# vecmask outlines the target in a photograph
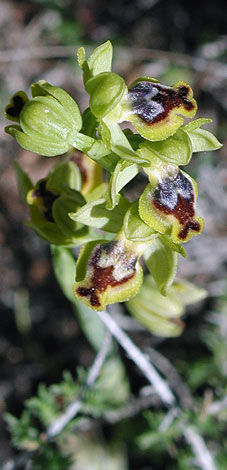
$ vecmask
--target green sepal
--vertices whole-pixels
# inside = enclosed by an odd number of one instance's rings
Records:
[[[223,146],[222,145],[218,140],[212,133],[208,131],[203,129],[198,128],[194,130],[189,130],[189,132],[186,128],[186,131],[191,141],[192,147],[193,152],[197,152],[212,151],[219,149]]]
[[[177,271],[178,261],[178,254],[174,251],[165,243],[164,239],[160,237],[156,237],[153,241],[145,251],[143,255],[144,260],[147,266],[155,281],[157,287],[162,295],[166,295],[166,292],[172,283],[175,277]]]
[[[63,161],[55,165],[53,169],[49,172],[46,186],[50,191],[53,190],[63,191],[67,187],[75,190],[80,191],[81,187],[81,174],[79,169],[77,165],[72,161],[65,162]]]
[[[107,203],[106,207],[111,210],[118,204],[120,196],[120,192],[122,188],[128,184],[139,172],[140,168],[136,163],[131,163],[124,160],[120,160],[117,164],[111,177],[109,184],[109,188],[107,198]]]
[[[50,243],[58,245],[72,245],[72,241],[68,239],[54,222],[48,222],[45,218],[41,213],[38,207],[30,206],[30,212],[31,220],[26,222],[25,225],[34,230],[37,234],[39,236],[44,239]]]
[[[72,220],[69,216],[69,213],[76,210],[78,206],[77,199],[69,196],[64,195],[57,198],[54,202],[52,207],[52,211],[53,217],[57,225],[67,238],[71,238],[75,237],[80,236],[80,229],[83,228],[81,224]]]
[[[34,97],[42,95],[51,96],[57,100],[63,107],[67,117],[71,116],[70,117],[73,124],[73,128],[78,131],[82,128],[82,119],[79,108],[77,104],[73,98],[62,88],[53,86],[44,80],[40,80],[39,82],[32,85],[31,88],[32,96]]]
[[[96,139],[96,133],[99,123],[99,122],[92,112],[91,112],[90,108],[88,108],[83,112],[82,116],[82,120],[83,124],[81,129],[81,133],[88,135],[93,138]]]
[[[5,115],[8,120],[18,122],[20,121],[20,114],[24,106],[28,101],[28,98],[25,92],[21,91],[18,91],[11,97],[10,102],[5,108]]]
[[[51,142],[44,139],[29,136],[24,133],[21,128],[17,125],[9,126],[5,127],[5,132],[9,134],[15,138],[20,146],[26,150],[33,152],[46,157],[52,157],[66,153],[70,149],[70,145],[62,140],[62,142]]]
[[[33,188],[33,185],[30,179],[27,174],[23,171],[19,164],[15,161],[14,160],[13,165],[16,171],[17,183],[20,195],[22,195],[21,196],[25,203],[28,192]]]
[[[112,58],[113,51],[112,50],[112,45],[110,41],[106,41],[106,42],[97,47],[90,56],[87,61],[84,47],[80,47],[77,52],[77,57],[78,63],[80,67],[83,71],[83,75],[84,85],[86,85],[87,81],[98,74],[105,72],[111,72]]]
[[[124,216],[129,206],[128,200],[120,196],[119,204],[111,211],[106,209],[106,199],[107,198],[103,197],[92,201],[86,204],[80,208],[77,212],[69,214],[70,218],[75,221],[95,228],[104,230],[108,232],[114,233],[118,233],[122,226]]]
[[[179,128],[173,136],[171,136],[166,139],[159,142],[146,142],[142,143],[138,152],[141,156],[149,158],[152,160],[153,155],[161,159],[162,161],[179,166],[187,165],[190,161],[192,156],[192,146],[191,141],[189,137],[186,132],[184,132],[183,128]]]
[[[143,326],[156,335],[164,337],[172,337],[179,336],[181,333],[184,325],[179,318],[184,312],[184,307],[182,303],[174,293],[168,292],[166,296],[163,296],[158,290],[154,283],[152,275],[146,275],[143,284],[141,287],[140,292],[126,303],[126,306],[129,311]]]
[[[72,120],[70,115],[66,113],[64,108],[54,97],[47,95],[49,96],[38,96],[27,102],[23,108],[20,115],[20,124],[23,132],[29,136],[43,140],[45,140],[50,143],[61,143],[62,141],[68,143],[70,142],[70,138],[74,131],[77,131],[77,127]]]
[[[135,201],[130,207],[126,213],[124,219],[124,227],[123,225],[125,235],[127,239],[136,242],[148,242],[152,240],[159,235],[150,227],[140,218],[138,210],[138,201]]]
[[[93,52],[87,61],[89,68],[93,77],[97,75],[104,72],[111,72],[113,50],[111,42],[109,40],[97,47]]]
[[[106,195],[107,188],[107,184],[104,182],[102,182],[87,193],[86,194],[86,202],[92,202],[98,199],[100,199]]]
[[[185,306],[194,304],[203,300],[208,296],[208,292],[204,289],[198,287],[192,283],[188,281],[182,280],[175,280],[173,286],[172,284],[171,289],[180,300],[182,301]]]
[[[117,302],[122,302],[128,299],[137,293],[141,285],[143,277],[143,271],[132,249],[128,249],[122,241],[116,239],[108,243],[101,241],[87,243],[81,250],[77,261],[76,278],[76,282],[73,288],[75,295],[89,307],[97,310],[101,310],[105,309],[106,305]]]
[[[104,72],[89,79],[86,83],[86,89],[90,96],[90,107],[92,112],[98,119],[102,119],[107,115],[117,106],[126,90],[126,86],[123,78],[115,73],[111,72]]]

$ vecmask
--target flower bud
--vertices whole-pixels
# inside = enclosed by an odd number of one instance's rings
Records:
[[[40,154],[46,156],[53,156],[62,154],[68,151],[72,145],[82,125],[82,121],[79,109],[76,103],[70,95],[60,88],[54,87],[44,81],[40,81],[32,86],[33,99],[28,100],[18,92],[12,99],[10,104],[6,108],[6,115],[9,119],[18,121],[19,125],[8,126],[5,131],[14,136],[20,145],[26,149]]]
[[[68,246],[77,245],[92,238],[89,235],[91,229],[71,219],[68,214],[79,209],[86,202],[78,189],[80,189],[81,181],[78,174],[79,170],[74,162],[59,162],[46,178],[39,180],[34,187],[29,186],[25,196],[29,208],[31,219],[27,224],[41,237],[53,244],[67,245]]]

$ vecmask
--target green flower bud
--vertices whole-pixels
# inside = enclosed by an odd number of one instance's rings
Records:
[[[34,187],[26,175],[17,164],[16,168],[17,170],[18,184],[22,190],[22,194],[29,207],[31,220],[26,224],[30,227],[41,237],[53,244],[72,246],[80,244],[84,242],[95,238],[91,233],[90,228],[71,219],[68,214],[78,210],[86,201],[79,191],[81,184],[80,172],[77,166],[73,161],[61,162],[56,165],[45,178],[38,181]]]
[[[46,156],[54,156],[66,153],[77,139],[78,133],[82,125],[82,121],[79,109],[76,103],[70,95],[60,88],[54,87],[44,81],[40,81],[32,86],[33,99],[27,100],[22,96],[20,92],[12,97],[11,104],[6,107],[6,117],[12,120],[15,113],[14,120],[18,121],[19,125],[8,126],[5,131],[14,136],[20,145],[26,149],[40,154]]]
[[[113,241],[109,242],[99,241],[91,242],[85,245],[81,251],[77,261],[76,272],[76,282],[73,288],[75,295],[92,309],[99,310],[105,309],[106,305],[117,302],[122,302],[135,295],[138,291],[141,285],[143,277],[143,272],[138,260],[141,253],[140,251],[143,247],[128,241],[123,236],[117,236]]]
[[[123,95],[126,90],[126,86],[123,78],[116,74],[112,72],[103,72],[90,79],[86,82],[86,89],[90,95],[90,107],[92,112],[97,118],[101,119],[111,112],[117,105],[120,101]]]

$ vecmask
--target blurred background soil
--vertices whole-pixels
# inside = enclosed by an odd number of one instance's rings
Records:
[[[55,160],[43,158],[21,149],[10,136],[4,134],[4,127],[7,123],[2,112],[11,95],[20,89],[29,91],[29,85],[42,78],[57,86],[63,87],[74,96],[83,111],[89,102],[82,88],[82,77],[76,62],[76,50],[81,45],[86,45],[88,50],[110,38],[114,46],[114,70],[123,75],[128,84],[137,77],[146,75],[155,77],[167,84],[172,84],[179,80],[187,80],[191,85],[199,105],[198,117],[210,117],[214,120],[209,128],[224,144],[220,152],[196,154],[188,169],[189,173],[197,179],[199,191],[198,212],[207,221],[203,235],[190,242],[187,249],[188,260],[181,261],[178,275],[208,289],[212,298],[226,292],[227,244],[227,165],[226,161],[227,117],[227,63],[227,20],[222,1],[209,2],[204,0],[194,1],[135,0],[93,1],[52,0],[14,1],[1,0],[0,5],[0,99],[1,105],[0,136],[1,140],[0,155],[0,300],[1,318],[0,341],[0,414],[7,410],[17,415],[21,412],[24,400],[35,393],[39,382],[53,383],[60,380],[64,369],[74,371],[77,364],[89,366],[93,353],[76,323],[73,311],[57,285],[51,268],[48,244],[40,239],[23,224],[29,215],[18,194],[12,161],[18,161],[34,182],[43,177],[53,164]],[[10,444],[4,421],[0,417],[0,464],[15,453]],[[189,322],[188,338],[192,337],[195,324]],[[168,351],[168,340],[165,347]]]

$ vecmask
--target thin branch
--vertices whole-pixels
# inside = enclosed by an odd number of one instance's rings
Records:
[[[104,414],[104,418],[109,424],[114,424],[124,419],[133,417],[138,414],[143,410],[147,409],[151,406],[160,405],[160,401],[159,396],[155,393],[152,394],[145,397],[134,398],[126,405],[121,407],[116,410],[106,411]]]
[[[192,449],[196,458],[196,464],[203,470],[217,470],[213,457],[209,451],[203,439],[196,431],[193,426],[187,426],[187,424],[183,430],[183,432],[185,439]]]
[[[63,414],[49,425],[47,432],[47,437],[50,439],[58,435],[63,429],[77,414],[81,408],[83,403],[83,399],[87,389],[91,387],[97,379],[104,362],[109,349],[111,339],[111,335],[108,330],[107,332],[102,345],[92,365],[89,370],[86,382],[84,386],[79,394],[78,398],[68,406]]]
[[[175,398],[167,383],[161,377],[151,363],[135,344],[131,340],[106,311],[101,311],[103,312],[96,311],[96,313],[106,326],[128,355],[140,369],[148,380],[154,387],[163,402],[167,405],[173,405],[175,402]]]
[[[149,346],[148,351],[151,360],[164,376],[166,376],[170,385],[178,397],[180,403],[183,408],[191,408],[193,405],[193,399],[189,388],[183,381],[176,369],[169,360],[165,357],[159,352],[150,347]]]
[[[159,431],[161,432],[165,432],[170,426],[174,420],[180,413],[180,408],[176,407],[172,407],[161,422],[159,427]]]

